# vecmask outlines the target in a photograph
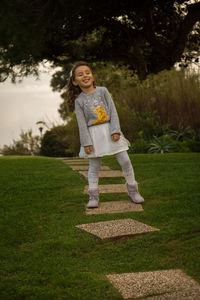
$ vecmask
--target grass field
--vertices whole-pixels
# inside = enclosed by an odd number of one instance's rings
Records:
[[[181,269],[200,283],[200,189],[199,185],[200,165],[200,154],[190,153],[184,154],[130,155],[141,193],[145,199],[142,212],[96,215],[85,215],[85,206],[88,196],[82,193],[87,181],[71,168],[60,161],[52,158],[34,157],[0,157],[0,197],[1,251],[0,270],[1,276],[0,299],[4,300],[25,299],[58,300],[62,299],[77,300],[123,300],[118,292],[106,279],[105,274],[158,270],[176,268]],[[132,218],[160,229],[160,231],[150,233],[133,238],[104,242],[87,233],[80,231],[75,225],[100,221],[117,219]],[[128,200],[128,195],[112,194],[108,195],[103,194],[100,201]],[[103,164],[108,165],[113,169],[121,169],[113,156],[103,158]],[[100,179],[100,184],[125,182],[123,178],[114,179]]]

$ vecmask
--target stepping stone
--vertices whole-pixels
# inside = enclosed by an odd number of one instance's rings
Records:
[[[78,160],[81,158],[77,157],[55,157],[55,159],[60,160]]]
[[[151,227],[151,226],[144,224],[129,218],[130,219],[126,219],[107,221],[94,223],[78,225],[76,227],[92,234],[103,240],[107,240],[114,239],[126,236],[133,236],[144,233],[159,230],[159,229]]]
[[[81,165],[83,166],[79,165],[79,166],[70,165],[70,166],[72,169],[77,171],[82,170],[88,170],[89,166],[87,165]],[[101,169],[99,170],[109,170],[111,169],[107,166],[101,166]]]
[[[75,157],[64,157],[61,159],[68,160],[82,160],[85,158]]]
[[[181,299],[196,299],[194,300],[200,299],[200,286],[197,282],[187,275],[181,270],[176,269],[174,270],[167,270],[147,272],[128,273],[105,275],[109,280],[119,291],[122,295],[124,299],[143,297],[146,299],[175,299],[173,300]],[[188,298],[183,298],[182,297],[172,298],[179,293],[182,295],[187,294],[189,291]],[[191,292],[193,289],[195,295],[198,290],[198,298],[190,298]],[[146,298],[148,295],[151,296],[157,294],[156,296]]]
[[[136,204],[130,201],[112,201],[108,202],[103,202],[99,203],[99,207],[97,208],[90,209],[86,208],[86,214],[89,215],[97,214],[116,213],[132,212],[139,211],[143,211],[143,209],[141,204]]]
[[[99,189],[100,193],[127,193],[127,189],[125,185],[126,184],[109,184],[105,185],[99,185]],[[84,190],[84,194],[87,194],[88,192],[88,186],[89,185],[85,186]]]
[[[63,160],[64,163],[71,165],[78,165],[85,164],[83,165],[87,164],[88,166],[89,162],[87,161],[71,161]]]
[[[89,162],[89,160],[87,159],[62,159],[66,162]]]
[[[112,170],[110,171],[101,171],[99,172],[99,176],[100,178],[113,177],[123,177],[123,173],[121,171],[115,170],[114,171]],[[85,177],[86,178],[88,178],[88,172],[86,171],[80,171],[79,173]]]
[[[198,288],[191,288],[193,289],[182,291],[181,293],[180,291],[178,292],[168,293],[157,296],[154,296],[146,298],[138,298],[141,300],[143,299],[144,300],[195,300],[200,299],[200,289]]]

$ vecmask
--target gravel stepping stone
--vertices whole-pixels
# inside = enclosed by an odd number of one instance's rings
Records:
[[[57,160],[78,160],[81,159],[81,158],[78,157],[56,157],[55,159],[57,159]],[[83,159],[82,159],[83,160]]]
[[[79,165],[80,166],[75,165],[77,166],[71,165],[70,166],[72,169],[77,171],[82,170],[88,170],[89,166],[87,165],[81,165],[83,166]],[[111,169],[107,166],[101,166],[101,169],[99,170],[109,170]]]
[[[128,273],[105,275],[109,280],[119,291],[122,295],[124,299],[143,297],[146,299],[156,299],[154,300],[173,299],[175,300],[180,299],[196,299],[194,300],[200,299],[200,286],[197,282],[187,275],[181,270],[176,269],[174,270],[166,270],[147,272]],[[198,298],[190,298],[193,289],[194,295],[197,295],[198,291]],[[181,298],[184,294],[190,296],[187,298]],[[159,294],[153,297],[152,294]],[[178,293],[182,296],[177,297]]]
[[[71,165],[78,165],[85,164],[83,165],[87,164],[88,166],[89,162],[89,161],[84,160],[86,161],[71,161],[63,160],[64,163]]]
[[[94,235],[103,240],[107,240],[114,239],[127,236],[132,236],[148,232],[156,231],[160,229],[158,229],[129,218],[130,219],[124,219],[108,221],[92,223],[88,224],[77,225],[76,227]]]
[[[123,173],[121,171],[115,170],[114,171],[112,170],[110,171],[99,171],[99,178],[118,177],[123,177]],[[88,172],[86,171],[80,171],[79,173],[85,177],[86,178],[88,178]]]
[[[126,184],[109,184],[105,185],[99,185],[99,189],[100,193],[127,193],[127,189],[125,185]],[[87,194],[88,192],[88,186],[89,185],[85,186],[84,190],[84,194]]]
[[[132,212],[139,211],[143,211],[142,205],[140,204],[136,204],[130,201],[111,201],[109,202],[103,202],[99,203],[99,207],[97,208],[90,209],[86,208],[86,213],[87,215],[100,214],[104,214],[109,213],[107,214],[116,213]]]
[[[76,157],[64,157],[61,159],[68,160],[84,160],[84,158]]]
[[[154,296],[146,298],[146,297],[141,299],[141,298],[138,299],[143,300],[199,300],[200,298],[200,289],[198,288],[191,288],[193,289],[183,291],[181,292],[168,293],[157,296]]]
[[[63,159],[63,161],[68,162],[89,162],[89,160],[87,159]]]

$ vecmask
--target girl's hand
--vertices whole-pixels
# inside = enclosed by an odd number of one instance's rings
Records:
[[[86,153],[86,154],[90,154],[93,150],[93,147],[91,146],[85,146],[84,149]]]
[[[116,134],[114,134],[111,136],[113,141],[115,142],[119,140],[120,138],[120,134],[114,133]]]

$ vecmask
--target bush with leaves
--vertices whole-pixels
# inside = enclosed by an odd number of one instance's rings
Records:
[[[200,152],[200,142],[199,140],[189,139],[187,140],[184,141],[184,142],[191,152]]]
[[[180,123],[178,126],[177,130],[169,130],[168,133],[172,138],[178,141],[184,141],[186,139],[191,138],[195,136],[195,134],[194,130],[192,130],[190,126],[185,127]]]
[[[138,139],[137,139],[133,142],[132,142],[130,147],[128,151],[129,154],[138,153],[147,153],[148,147],[148,142],[146,141],[142,138]]]
[[[19,140],[13,140],[13,143],[10,145],[4,145],[3,149],[1,149],[1,154],[6,155],[39,155],[40,151],[40,137],[38,136],[34,136],[32,135],[32,131],[30,128],[27,132],[21,131]]]
[[[56,157],[74,156],[78,155],[79,147],[80,147],[77,122],[75,116],[75,114],[73,114],[71,119],[68,121],[67,125],[54,126],[53,128],[47,131],[46,132],[43,137],[41,144],[41,155],[45,156]]]
[[[176,131],[183,130],[183,128],[189,128],[197,133],[200,127],[200,73],[187,70],[180,70],[178,71],[173,69],[169,71],[163,71],[155,75],[149,75],[147,79],[142,82],[136,80],[130,79],[130,85],[127,84],[128,79],[122,79],[121,89],[116,88],[117,93],[112,86],[110,90],[117,105],[118,111],[122,121],[121,123],[126,122],[126,115],[129,122],[130,116],[131,113],[133,118],[141,122],[147,131],[147,136],[149,133],[146,127],[152,126],[150,119],[158,116],[160,120],[154,120],[159,126],[159,121],[163,127],[164,125],[169,123],[171,129]],[[165,133],[154,132],[154,135],[160,135]],[[154,131],[155,122],[153,123],[153,129]],[[129,132],[132,128],[132,122],[130,127]],[[136,128],[137,131],[144,130]],[[120,112],[122,108],[124,112]]]
[[[162,154],[166,152],[169,152],[169,149],[172,148],[172,143],[169,142],[169,140],[168,136],[164,136],[166,135],[162,136],[159,137],[155,136],[154,135],[154,139],[149,143],[148,149],[148,153],[160,153]]]

